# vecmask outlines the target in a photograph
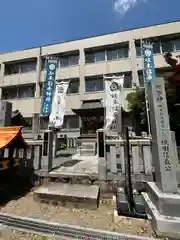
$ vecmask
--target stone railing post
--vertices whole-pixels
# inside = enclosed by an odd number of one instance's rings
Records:
[[[46,168],[47,166],[47,170],[49,173],[52,169],[53,165],[53,132],[50,130],[48,130],[43,133],[43,143],[42,158],[43,164]]]

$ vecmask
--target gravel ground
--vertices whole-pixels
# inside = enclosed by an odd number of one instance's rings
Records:
[[[51,237],[42,236],[33,234],[26,233],[21,231],[14,230],[8,229],[10,228],[5,228],[3,231],[1,228],[0,233],[0,240],[70,240],[66,238],[59,238],[55,236]]]
[[[86,209],[76,209],[72,207],[48,205],[43,203],[36,202],[33,198],[32,193],[30,193],[25,196],[17,200],[10,201],[7,205],[1,208],[1,212],[9,213],[22,216],[26,216],[35,218],[44,219],[50,221],[58,222],[68,224],[76,225],[80,226],[93,228],[119,232],[122,233],[132,234],[140,236],[145,236],[154,237],[154,234],[148,221],[132,219],[122,218],[116,224],[113,220],[113,216],[114,202],[105,200],[101,201],[100,208],[94,211]],[[22,238],[16,238],[20,240],[23,239],[34,239],[32,238],[23,238],[23,235]],[[7,238],[10,239],[17,239],[15,238]]]
[[[7,229],[3,230],[5,231],[0,231],[0,239],[3,240],[53,240],[53,238],[43,237],[45,236],[40,236],[32,234],[30,234],[19,231]]]

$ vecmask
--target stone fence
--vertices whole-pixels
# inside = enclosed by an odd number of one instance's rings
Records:
[[[125,166],[125,161],[126,157],[125,156],[124,141],[115,139],[109,139],[105,140],[106,147],[104,163],[103,167],[102,167],[99,159],[99,178],[104,181],[112,181],[124,180]],[[136,181],[149,181],[153,180],[152,171],[152,164],[151,143],[151,139],[142,138],[140,139],[130,139],[130,146],[131,166],[132,178]],[[34,164],[36,165],[36,169],[41,169],[42,159],[42,148],[43,140],[28,140],[26,141],[29,145],[29,148],[25,150],[26,149],[15,149],[13,155],[14,157],[19,158],[17,157],[29,159],[29,161],[33,159]],[[68,138],[68,148],[76,148],[76,138]],[[177,179],[180,184],[180,170],[179,163],[177,163]],[[4,152],[5,156],[6,156],[6,151]]]
[[[103,158],[99,157],[99,178],[103,181],[116,181],[124,179],[125,169],[125,161],[126,161],[124,140],[120,139],[105,139],[105,153]],[[130,139],[129,143],[130,145],[131,170],[132,176],[133,181],[153,181],[152,166],[151,140],[147,138],[141,139]],[[177,160],[177,180],[180,184],[180,165]],[[177,154],[176,143],[173,144],[174,150],[174,154]],[[176,156],[173,158],[177,159]]]

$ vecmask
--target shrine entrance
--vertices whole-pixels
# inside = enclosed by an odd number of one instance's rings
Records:
[[[93,114],[95,115],[89,116],[84,117],[84,115],[81,119],[82,123],[82,134],[96,134],[97,129],[102,128],[104,124],[104,116],[100,116]]]
[[[104,108],[102,103],[101,100],[92,100],[90,101],[83,101],[81,108],[77,109],[72,109],[72,111],[78,115],[80,117],[81,121],[81,137],[85,138],[85,137],[89,138],[93,137],[92,138],[96,137],[96,133],[97,129],[102,128],[104,125]]]

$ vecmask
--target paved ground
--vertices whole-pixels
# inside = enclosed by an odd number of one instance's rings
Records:
[[[63,163],[61,162],[65,163],[63,162],[70,161],[72,159],[72,155],[75,154],[76,150],[75,148],[67,148],[69,149],[61,150],[59,153],[57,157],[53,159],[53,168],[55,168],[59,166],[61,166],[59,165]],[[48,164],[48,162],[46,161],[42,161],[42,168],[45,169],[47,168]],[[38,168],[38,159],[35,158],[34,163],[35,170],[39,169]]]
[[[79,176],[88,175],[97,176],[98,172],[98,160],[96,156],[86,156],[82,158],[79,160],[76,159],[78,158],[72,159],[72,154],[73,156],[76,152],[76,149],[72,148],[74,149],[71,149],[61,150],[56,158],[53,159],[53,170],[51,173],[51,175],[67,175],[67,174]],[[48,162],[46,161],[42,161],[42,170],[47,170]],[[39,161],[35,160],[34,165],[36,171],[38,168],[38,162]]]
[[[58,168],[57,168],[50,173],[52,174],[63,174],[70,173],[76,175],[82,175],[80,174],[89,175],[97,175],[98,173],[98,160],[93,158],[89,158],[91,157],[88,158],[83,160],[84,161],[72,160],[72,159],[67,162],[62,166]]]

